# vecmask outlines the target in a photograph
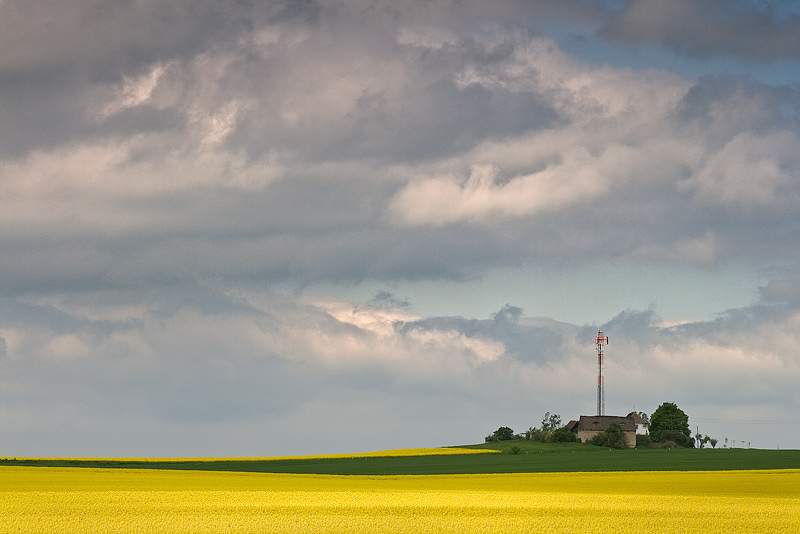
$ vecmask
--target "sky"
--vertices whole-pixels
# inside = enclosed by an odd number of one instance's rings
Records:
[[[610,338],[605,355],[605,413],[653,412],[662,402],[674,402],[687,413],[692,432],[757,448],[800,448],[800,83],[800,5],[792,0],[314,0],[251,2],[228,0],[63,0],[0,0],[0,456],[262,456],[352,452],[479,443],[501,425],[521,432],[540,425],[546,411],[565,421],[597,413],[597,359],[593,338],[600,329]]]

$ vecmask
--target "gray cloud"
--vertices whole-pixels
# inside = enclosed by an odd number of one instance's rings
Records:
[[[563,356],[562,347],[564,332],[561,325],[554,322],[538,324],[522,319],[523,310],[517,306],[506,305],[489,319],[467,319],[460,317],[451,317],[431,318],[399,324],[398,328],[401,333],[436,331],[454,331],[472,338],[492,340],[503,345],[504,355],[522,361],[544,365]]]
[[[769,281],[766,285],[759,288],[761,300],[766,303],[792,302],[794,303],[800,301],[800,280],[794,279],[775,279]]]
[[[600,33],[603,37],[628,43],[659,43],[680,53],[695,57],[731,56],[749,61],[772,61],[786,59],[796,60],[800,55],[800,14],[790,2],[739,2],[727,0],[715,0],[700,2],[685,0],[662,2],[658,0],[627,0],[620,12],[608,20]]]
[[[8,454],[107,454],[111,451],[145,451],[149,454],[279,454],[320,449],[301,444],[321,432],[332,434],[324,450],[349,450],[344,435],[366,440],[376,448],[476,442],[500,420],[521,430],[538,424],[539,412],[556,411],[568,419],[593,410],[596,366],[592,341],[598,327],[572,325],[525,316],[519,308],[508,304],[488,319],[470,320],[458,317],[419,318],[400,308],[361,306],[335,300],[315,301],[265,293],[240,292],[226,294],[197,288],[143,302],[113,292],[37,303],[5,299],[0,314],[7,351],[2,355],[5,418],[17,431],[2,438]],[[669,326],[651,311],[628,310],[599,326],[611,339],[606,358],[607,409],[621,413],[635,406],[649,412],[669,397],[693,416],[719,422],[703,424],[707,433],[733,431],[723,421],[755,418],[752,407],[770,405],[775,418],[790,419],[800,399],[790,393],[800,371],[790,349],[795,340],[796,308],[759,306],[731,311],[715,320]],[[217,435],[219,427],[248,436],[246,444]],[[149,442],[133,435],[138,432],[163,432],[163,436]],[[57,446],[45,439],[49,430],[66,436]],[[752,436],[758,447],[779,444],[764,436]],[[130,429],[119,426],[119,420],[129,421]],[[422,416],[434,409],[439,417]],[[179,305],[163,306],[178,297]],[[87,311],[104,318],[92,319]]]
[[[132,72],[153,61],[161,61],[195,54],[217,40],[235,38],[237,34],[251,30],[253,21],[268,15],[274,5],[264,4],[259,9],[241,2],[178,1],[165,4],[158,2],[115,3],[103,1],[50,3],[36,0],[27,2],[13,1],[4,2],[0,9],[2,23],[0,69],[14,73],[74,69],[98,78],[106,77],[109,72]]]
[[[776,89],[747,80],[714,78],[700,81],[653,119],[641,115],[643,136],[621,136],[614,118],[595,117],[592,135],[580,135],[582,121],[574,120],[532,131],[508,133],[508,141],[487,135],[479,146],[458,151],[449,146],[436,149],[468,161],[493,161],[500,167],[486,188],[486,207],[476,204],[444,227],[397,228],[384,212],[404,182],[407,201],[418,207],[434,201],[431,213],[435,218],[460,205],[459,198],[427,197],[413,186],[429,176],[453,171],[448,158],[407,166],[375,163],[376,151],[363,161],[360,141],[344,146],[338,157],[349,161],[304,161],[304,151],[316,159],[317,144],[295,146],[293,156],[272,155],[270,149],[255,160],[241,155],[235,148],[202,148],[202,138],[191,142],[191,134],[140,132],[128,141],[83,144],[78,150],[42,151],[6,164],[10,192],[7,219],[4,261],[5,291],[29,291],[38,287],[87,287],[100,283],[111,286],[210,277],[248,277],[303,283],[324,280],[466,278],[488,265],[518,262],[526,258],[555,262],[601,256],[642,258],[711,265],[762,246],[791,260],[797,249],[781,237],[791,230],[797,205],[796,154],[791,148],[798,135],[797,119],[790,112],[798,96],[788,88]],[[569,173],[573,166],[601,169],[599,179],[615,189],[613,196],[598,192],[603,201],[587,208],[581,183],[563,186],[558,195],[576,195],[574,203],[547,213],[536,213],[537,173],[542,170]],[[537,146],[554,163],[527,161],[526,146]],[[507,166],[534,172],[524,181],[505,171]],[[568,155],[585,142],[597,156]],[[504,189],[518,182],[531,184],[505,199]],[[577,237],[590,231],[604,237],[587,244]],[[549,148],[551,137],[578,140]],[[477,227],[468,221],[473,216],[491,223]],[[752,245],[746,249],[737,245],[744,235]],[[459,183],[449,175],[435,184]]]

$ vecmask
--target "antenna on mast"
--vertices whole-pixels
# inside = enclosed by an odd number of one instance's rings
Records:
[[[604,335],[602,331],[599,331],[595,338],[595,342],[598,358],[598,369],[597,404],[597,416],[605,416],[604,395],[604,384],[602,366],[603,368],[603,346],[608,344],[608,337]]]

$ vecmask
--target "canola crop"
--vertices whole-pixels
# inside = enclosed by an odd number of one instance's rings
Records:
[[[681,472],[548,473],[488,475],[342,476],[183,471],[16,467],[4,467],[0,469],[0,532],[129,532],[133,533],[314,532],[358,533],[491,532],[536,531],[562,533],[652,532],[792,533],[800,532],[800,470]]]
[[[422,456],[469,455],[475,454],[496,453],[501,451],[492,449],[478,449],[458,447],[434,447],[432,448],[414,448],[383,450],[357,453],[327,454],[282,456],[262,457],[182,457],[178,458],[162,457],[83,457],[75,458],[49,457],[45,458],[25,457],[13,458],[21,461],[54,460],[73,461],[71,460],[106,462],[161,462],[165,461],[174,462],[223,461],[227,460],[242,461],[263,461],[280,460],[335,459],[385,457]]]

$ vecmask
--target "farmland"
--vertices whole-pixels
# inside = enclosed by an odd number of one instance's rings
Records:
[[[21,466],[137,468],[314,474],[357,475],[452,474],[623,471],[693,471],[757,469],[800,469],[800,450],[713,449],[643,449],[611,450],[584,444],[545,444],[527,441],[475,445],[457,448],[419,449],[360,454],[272,458],[150,459],[0,459],[0,465]],[[519,454],[510,454],[510,448],[516,444],[521,449]],[[482,454],[463,453],[495,451]]]
[[[539,530],[549,532],[748,532],[792,533],[800,531],[800,450],[611,450],[578,444],[551,445],[521,442],[518,454],[511,454],[512,443],[451,448],[398,450],[356,454],[274,458],[116,459],[88,458],[0,459],[0,532],[231,532],[499,532]]]
[[[0,467],[0,532],[73,532],[88,531],[159,532],[499,532],[539,530],[549,532],[661,532],[795,533],[800,526],[800,470],[785,470],[674,472],[670,471],[376,476],[337,476],[177,470],[15,467]]]

